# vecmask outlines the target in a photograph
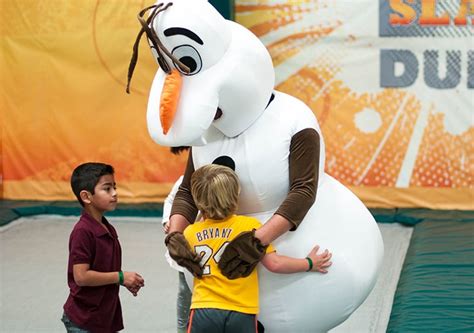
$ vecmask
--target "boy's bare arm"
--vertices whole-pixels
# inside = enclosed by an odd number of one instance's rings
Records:
[[[74,264],[73,267],[73,273],[74,279],[77,285],[82,287],[85,286],[101,286],[111,284],[115,284],[119,283],[119,272],[101,272],[90,270],[90,264]],[[123,284],[127,289],[137,291],[144,286],[144,279],[138,273],[134,272],[123,272],[124,278]]]
[[[332,255],[327,249],[322,253],[318,255],[319,246],[315,246],[307,256],[311,260],[305,259],[299,259],[280,255],[275,252],[269,253],[265,255],[261,262],[270,271],[276,273],[282,273],[284,274],[310,271],[314,272],[327,273],[327,270],[332,263],[330,260]],[[312,266],[310,268],[310,260]]]

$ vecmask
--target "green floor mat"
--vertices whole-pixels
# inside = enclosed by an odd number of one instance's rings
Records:
[[[415,226],[411,242],[400,278],[387,331],[393,333],[416,332],[474,332],[474,211],[450,211],[419,209],[369,209],[378,223],[399,223]],[[81,208],[77,202],[67,201],[50,202],[0,200],[0,227],[22,216],[43,214],[80,215]],[[114,212],[110,212],[108,216],[162,217],[163,204],[153,203],[143,203],[141,204],[120,204]]]
[[[449,210],[433,210],[427,209],[405,208],[397,209],[395,220],[399,223],[411,225],[414,225],[423,221],[453,221],[474,222],[474,211]]]
[[[406,332],[474,332],[474,223],[458,221],[453,222],[426,220],[416,225],[396,292],[387,332],[397,333]],[[438,217],[443,216],[438,211]],[[454,217],[448,214],[449,219]]]
[[[0,226],[3,226],[16,219],[23,216],[28,216],[44,214],[67,215],[80,215],[82,209],[78,202],[72,201],[54,201],[50,202],[42,201],[28,201],[6,200],[0,200]],[[159,217],[161,217],[163,213],[163,204],[159,203],[146,203],[132,204],[120,203],[115,211],[106,213],[107,216]]]

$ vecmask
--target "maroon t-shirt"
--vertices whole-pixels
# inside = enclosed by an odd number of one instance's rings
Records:
[[[108,232],[91,216],[84,211],[71,232],[69,243],[68,282],[70,293],[64,306],[64,310],[68,318],[76,325],[92,332],[115,332],[123,329],[123,323],[121,306],[119,298],[119,284],[113,284],[95,287],[80,287],[75,283],[73,275],[73,264],[89,264],[91,270],[102,272],[112,272],[121,270],[121,249],[116,230],[104,217],[102,221],[107,228]]]

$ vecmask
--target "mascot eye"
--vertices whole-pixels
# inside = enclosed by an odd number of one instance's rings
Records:
[[[172,50],[172,54],[184,64],[190,68],[190,73],[188,74],[182,72],[183,74],[188,75],[194,75],[200,72],[202,66],[202,62],[201,57],[197,50],[193,47],[189,45],[181,45]],[[180,68],[176,66],[178,70]]]

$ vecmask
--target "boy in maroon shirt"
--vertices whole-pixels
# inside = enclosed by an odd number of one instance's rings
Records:
[[[98,332],[102,333],[115,332],[123,329],[122,311],[119,296],[119,285],[124,285],[135,297],[145,281],[137,272],[121,272],[121,248],[115,228],[111,225],[103,215],[106,211],[113,211],[117,204],[117,193],[113,166],[101,163],[85,163],[77,167],[73,172],[71,179],[71,187],[78,200],[84,209],[70,236],[69,245],[68,282],[70,293],[64,307],[63,321],[67,332]]]

